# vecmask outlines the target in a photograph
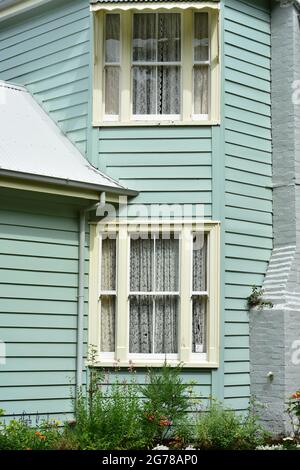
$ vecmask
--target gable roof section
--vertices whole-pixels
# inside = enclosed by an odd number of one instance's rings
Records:
[[[88,162],[26,90],[25,88],[6,83],[0,81],[0,175],[48,183],[64,185],[70,187],[132,195],[138,194],[135,191],[128,190],[95,168]]]

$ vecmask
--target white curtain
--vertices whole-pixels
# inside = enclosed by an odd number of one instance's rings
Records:
[[[193,251],[193,292],[203,292],[207,290],[207,237],[202,234],[198,234],[194,236]],[[193,335],[192,339],[193,347],[193,352],[198,353],[206,351],[206,298],[193,297],[192,314],[192,327]]]
[[[199,115],[203,114],[206,115],[208,114],[208,92],[209,70],[208,66],[194,66],[194,114]]]
[[[168,66],[168,62],[180,62],[181,58],[180,53],[181,43],[180,18],[180,14],[175,13],[164,13],[160,14],[135,14],[133,25],[133,64],[136,62],[142,62],[147,64],[133,66],[133,114],[139,115],[156,114],[180,114],[180,67],[172,65]],[[156,62],[162,62],[167,64],[163,66],[152,65]]]
[[[195,33],[194,42],[194,60],[196,63],[194,67],[194,114],[208,114],[209,110],[208,107],[209,73],[209,65],[201,65],[201,62],[209,61],[209,49],[208,26],[208,13],[195,13],[195,22],[194,29]]]
[[[158,295],[149,296],[131,296],[130,305],[130,353],[176,353],[178,349],[178,319],[178,297],[174,295]],[[160,238],[153,240],[131,240],[130,267],[130,288],[132,292],[178,292],[178,263],[179,249],[178,240],[164,240]]]
[[[130,320],[129,353],[151,353],[153,341],[153,297],[140,295],[130,297]],[[131,239],[130,260],[130,292],[148,292],[153,291],[153,259],[154,253],[152,240],[148,240],[139,239],[135,240]]]
[[[112,239],[107,238],[102,240],[101,274],[101,291],[105,291],[107,293],[101,296],[101,352],[113,352],[115,349],[115,296],[113,292],[116,288],[116,241]]]
[[[119,115],[119,79],[120,71],[119,67],[120,59],[120,14],[107,14],[105,17],[105,64],[117,64],[115,65],[105,65],[105,114],[112,115]]]
[[[194,42],[194,60],[198,62],[207,61],[209,58],[209,50],[208,27],[208,13],[195,13],[195,20],[194,29],[195,33]]]
[[[196,234],[198,235],[194,235],[193,252],[193,292],[201,292],[206,291],[206,287],[207,283],[206,279],[206,275],[207,267],[206,269],[207,259],[207,238],[201,234]]]
[[[110,115],[119,115],[119,79],[120,71],[119,66],[106,66],[105,69],[105,114]]]
[[[193,333],[192,342],[193,352],[196,353],[206,352],[206,300],[196,298],[193,299],[192,314],[192,329]]]

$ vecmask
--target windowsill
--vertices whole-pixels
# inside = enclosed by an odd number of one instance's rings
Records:
[[[135,120],[137,121],[132,120],[132,121],[123,122],[117,121],[95,121],[92,123],[93,127],[137,127],[154,126],[158,127],[169,126],[215,126],[220,125],[220,120],[212,120],[204,121],[206,120],[192,121],[149,121],[143,121]]]
[[[129,369],[155,367],[162,367],[165,362],[161,360],[143,361],[144,360],[136,361],[110,361],[103,359],[105,360],[97,360],[92,363],[86,362],[86,366],[108,368],[124,368]],[[194,361],[186,363],[181,362],[178,360],[168,360],[167,364],[175,367],[179,365],[186,369],[190,368],[207,369],[217,369],[219,366],[219,364],[215,362],[210,362],[201,360],[200,362]]]

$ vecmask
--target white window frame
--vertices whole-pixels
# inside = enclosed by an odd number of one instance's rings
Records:
[[[130,234],[137,232],[136,228],[137,224],[136,220],[132,222],[127,220],[104,223],[91,223],[90,263],[89,282],[89,347],[96,351],[93,364],[103,367],[110,367],[117,364],[121,367],[128,367],[132,361],[135,367],[160,366],[166,361],[173,366],[182,363],[184,367],[215,368],[219,367],[219,355],[220,263],[220,222],[207,221],[201,222],[208,241],[207,248],[207,291],[201,295],[207,295],[207,347],[205,353],[192,353],[192,301],[193,297],[192,284],[192,253],[193,233],[198,231],[199,226],[196,221],[172,221],[172,231],[180,232],[179,245],[180,255],[179,289],[178,332],[178,354],[129,354],[129,288]],[[111,353],[100,352],[101,325],[100,320],[101,305],[100,290],[100,245],[99,237],[108,231],[117,229],[116,264],[116,313],[115,326],[116,330],[115,345],[115,352]],[[165,222],[161,221],[139,222],[139,232],[150,232],[158,227],[161,231]],[[170,228],[170,220],[165,226]]]
[[[188,9],[187,4],[155,4],[150,9],[149,4],[124,5],[122,8],[117,2],[109,7],[104,4],[100,4],[96,7],[91,7],[94,12],[94,62],[93,85],[93,126],[97,127],[110,126],[193,125],[220,125],[220,88],[219,25],[219,7],[217,3],[212,6],[207,2],[195,4],[191,3]],[[181,12],[181,115],[132,115],[132,25],[134,12],[146,13],[151,12],[167,12]],[[104,85],[104,17],[106,13],[120,13],[120,27],[121,52],[119,116],[105,116],[104,111],[105,106]],[[194,12],[208,12],[209,20],[209,49],[210,53],[209,68],[209,115],[195,115],[193,108],[193,88],[194,52],[193,48],[194,32]]]

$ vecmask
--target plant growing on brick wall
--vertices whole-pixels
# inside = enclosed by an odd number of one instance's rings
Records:
[[[273,303],[270,301],[264,299],[264,290],[259,287],[253,285],[251,294],[247,297],[247,305],[249,310],[253,308],[258,307],[259,309],[263,309],[265,307],[273,308]]]

